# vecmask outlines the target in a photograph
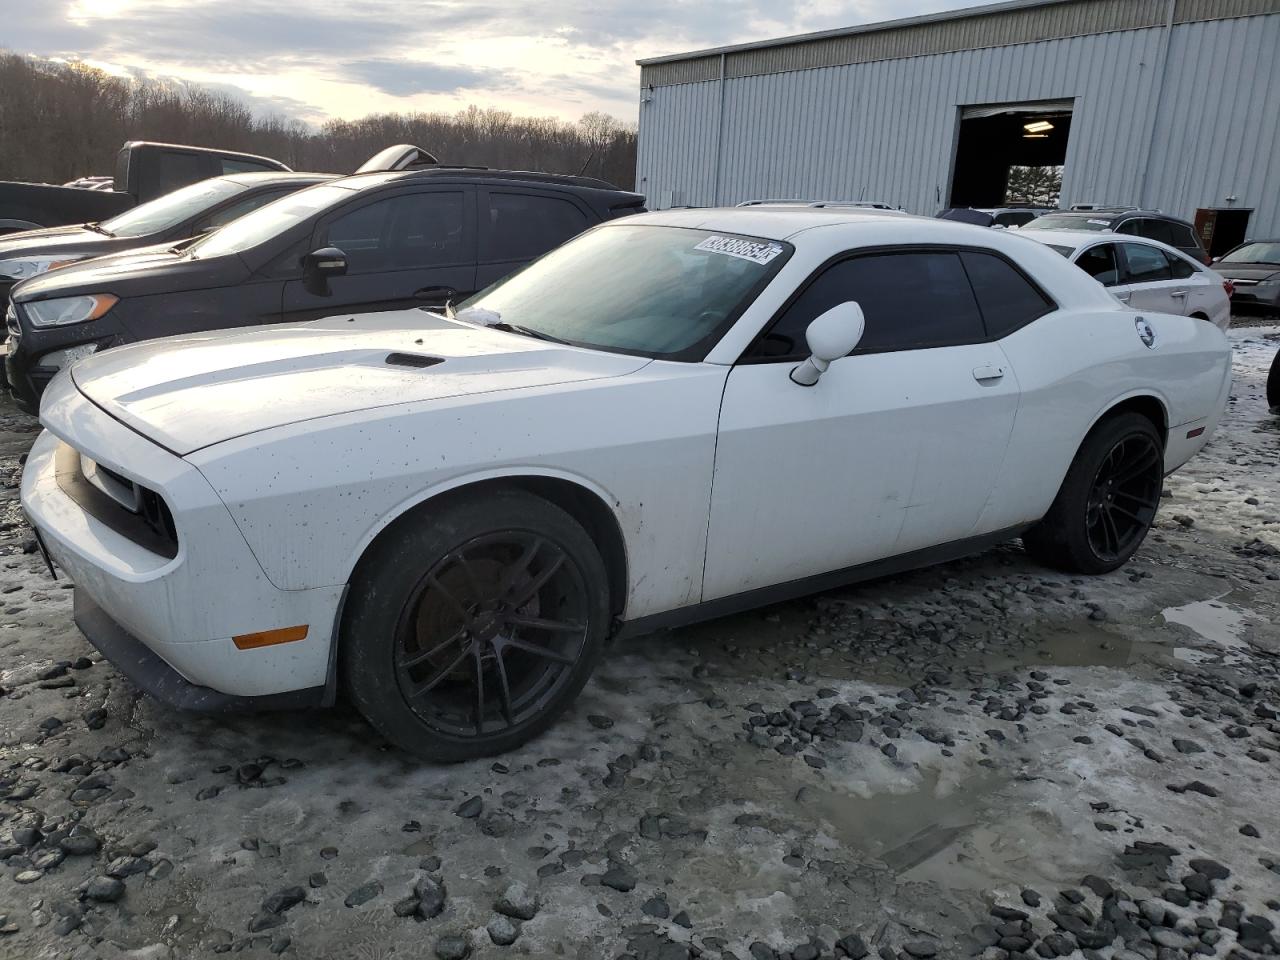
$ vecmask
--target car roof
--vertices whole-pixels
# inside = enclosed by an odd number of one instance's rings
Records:
[[[1101,207],[1088,210],[1055,210],[1045,215],[1084,219],[1105,219],[1118,220],[1132,218],[1159,219],[1190,226],[1189,222],[1177,217],[1155,210],[1147,210],[1130,207]]]
[[[632,193],[606,181],[591,177],[535,171],[505,170],[474,166],[452,166],[441,165],[397,171],[375,171],[353,174],[344,178],[344,185],[349,185],[353,189],[361,189],[367,185],[383,184],[395,181],[409,181],[447,177],[484,180],[512,180],[623,193]]]
[[[218,178],[248,187],[275,184],[293,184],[308,185],[338,179],[340,175],[320,173],[304,173],[280,171],[265,171],[263,172],[247,172],[224,175]]]
[[[1204,266],[1169,244],[1150,238],[1104,231],[1043,230],[1045,231],[1027,231],[1021,234],[1049,246],[1071,246],[1074,251],[1099,243],[1134,243],[1155,247],[1165,252],[1174,254],[1198,267]]]
[[[654,213],[637,214],[614,223],[644,223],[720,231],[777,240],[789,239],[810,228],[835,224],[883,223],[887,220],[905,220],[939,222],[898,211],[867,208],[798,206],[787,204],[766,205],[761,204],[748,207],[734,207],[675,209]]]

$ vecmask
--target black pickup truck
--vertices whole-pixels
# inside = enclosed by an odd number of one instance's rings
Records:
[[[0,234],[51,226],[97,222],[186,185],[213,177],[252,172],[290,171],[286,165],[270,158],[224,150],[142,141],[129,141],[122,146],[116,158],[113,190],[90,189],[85,187],[13,182],[0,182]]]

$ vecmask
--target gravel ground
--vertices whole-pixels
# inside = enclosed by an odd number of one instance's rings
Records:
[[[1236,387],[1223,427],[1203,454],[1169,481],[1157,528],[1124,571],[1098,579],[1069,578],[1037,568],[1014,543],[968,560],[616,646],[574,709],[550,734],[501,760],[433,768],[391,751],[348,710],[210,719],[177,713],[135,692],[74,630],[66,581],[49,581],[17,513],[17,477],[35,422],[0,409],[0,863],[0,958],[192,958],[227,953],[363,960],[409,957],[752,958],[1102,957],[1123,960],[1280,954],[1280,626],[1280,418],[1268,416],[1261,392],[1280,327],[1235,329]]]

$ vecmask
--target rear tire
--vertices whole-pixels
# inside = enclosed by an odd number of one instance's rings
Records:
[[[1125,564],[1141,544],[1155,518],[1160,499],[1163,476],[1163,446],[1160,435],[1149,419],[1137,413],[1121,413],[1103,420],[1090,431],[1073,460],[1057,496],[1045,517],[1022,537],[1027,553],[1045,564],[1069,572],[1100,574],[1110,572]]]
[[[344,611],[339,659],[340,673],[354,705],[378,731],[398,747],[431,761],[456,762],[507,751],[540,734],[574,701],[598,662],[609,627],[608,578],[601,556],[584,528],[562,508],[520,490],[498,490],[459,498],[390,529],[374,545],[358,567]]]

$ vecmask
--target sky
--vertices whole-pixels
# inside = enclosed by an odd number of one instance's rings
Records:
[[[521,115],[551,115],[573,121],[589,111],[604,111],[630,123],[637,115],[639,72],[635,59],[970,6],[979,0],[713,0],[690,2],[675,0],[359,0],[0,0],[4,23],[0,45],[14,52],[85,61],[114,73],[178,79],[234,93],[260,114],[274,113],[316,124],[328,118],[353,119],[373,112],[458,110],[470,104],[499,107]]]

